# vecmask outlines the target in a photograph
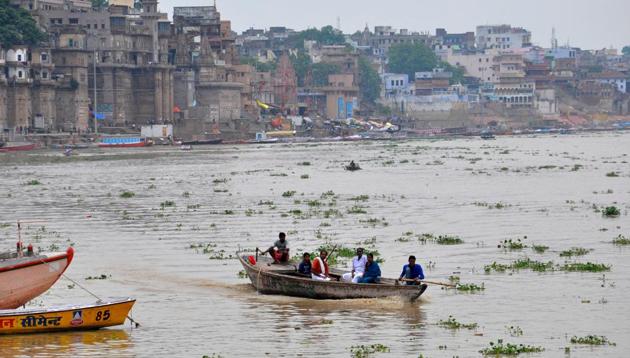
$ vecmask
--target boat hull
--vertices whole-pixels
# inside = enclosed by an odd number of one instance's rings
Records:
[[[27,143],[29,144],[15,145],[7,145],[0,147],[0,152],[8,152],[27,151],[33,150],[36,148],[36,144],[32,143]]]
[[[59,278],[63,273],[71,262],[74,254],[73,248],[69,248],[65,253],[59,253],[43,256],[26,257],[4,260],[0,261],[0,309],[13,309],[21,306],[48,290]]]
[[[86,305],[67,306],[45,309],[0,310],[0,334],[24,334],[76,330],[91,330],[124,324],[127,315],[135,303],[135,299],[126,298],[104,302],[98,302],[94,304]]]
[[[239,256],[240,261],[257,291],[264,294],[275,294],[316,299],[348,299],[371,298],[398,297],[411,301],[417,300],[427,286],[417,286],[397,285],[393,279],[384,279],[378,284],[358,284],[335,281],[319,281],[313,280],[309,277],[300,277],[296,275],[296,271],[293,266],[281,265],[286,269],[281,271],[274,269],[269,269],[269,261],[260,257],[260,261],[253,265],[247,260],[247,256]]]

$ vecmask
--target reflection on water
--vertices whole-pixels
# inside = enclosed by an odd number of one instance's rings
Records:
[[[67,332],[4,336],[0,337],[0,346],[2,346],[2,357],[20,357],[29,356],[66,357],[109,356],[130,357],[134,355],[131,352],[132,343],[127,332],[121,329],[103,329],[95,331]]]
[[[216,353],[226,357],[294,356],[348,357],[351,345],[382,343],[391,349],[391,356],[470,357],[496,339],[546,347],[545,356],[562,356],[571,336],[597,334],[617,343],[615,347],[571,347],[572,356],[619,356],[628,351],[627,298],[630,294],[630,248],[611,245],[610,240],[620,234],[630,237],[628,215],[630,208],[630,173],[627,150],[630,134],[606,134],[500,138],[494,141],[471,139],[433,141],[334,143],[263,146],[214,146],[185,153],[171,148],[81,151],[70,160],[42,155],[0,156],[2,179],[0,195],[0,249],[15,247],[15,226],[1,225],[21,219],[43,219],[47,223],[28,226],[24,231],[24,239],[44,249],[74,245],[77,254],[67,274],[100,296],[132,296],[138,299],[132,314],[141,324],[141,328],[28,336],[0,337],[1,356],[70,356],[199,357]],[[383,274],[396,277],[410,254],[415,254],[431,280],[444,280],[456,273],[464,283],[484,284],[487,290],[477,294],[454,293],[432,285],[418,302],[411,304],[394,299],[320,301],[298,298],[260,295],[236,273],[243,268],[230,254],[269,245],[281,230],[288,232],[292,253],[315,250],[327,240],[349,247],[368,246],[381,252]],[[485,275],[483,267],[493,262],[507,263],[523,258],[555,263],[592,261],[613,266],[607,274],[523,271]],[[33,305],[50,305],[86,301],[90,296],[63,279]],[[460,235],[463,245],[444,246],[416,239],[422,233]],[[475,331],[445,329],[434,324],[451,315],[461,322],[480,324]],[[496,248],[501,240],[526,236],[526,249],[510,251]],[[573,246],[594,250],[583,257],[561,257],[559,253]],[[599,208],[616,204],[623,213],[619,218],[603,218]],[[352,173],[344,171],[341,164],[353,158],[364,170]],[[513,338],[505,327],[519,326],[525,334]],[[544,254],[530,250],[533,244],[550,246]],[[103,276],[105,280],[84,280],[89,276]],[[123,191],[134,192],[131,198],[120,197]],[[41,185],[24,184],[36,178]]]

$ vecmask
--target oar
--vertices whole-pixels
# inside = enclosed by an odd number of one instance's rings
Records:
[[[419,280],[420,282],[429,284],[438,285],[455,288],[457,286],[454,284],[447,283],[434,281],[423,280]],[[411,279],[403,278],[402,281],[407,282],[416,282],[416,280],[415,279]]]
[[[328,263],[329,259],[333,256],[332,255],[337,248],[338,245],[334,245],[332,250],[331,251],[327,256],[326,260]]]

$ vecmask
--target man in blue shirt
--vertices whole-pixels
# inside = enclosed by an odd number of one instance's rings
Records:
[[[302,274],[306,276],[311,277],[311,265],[310,254],[306,251],[303,255],[303,259],[301,263],[299,265],[298,271]]]
[[[404,265],[400,276],[398,281],[406,281],[406,285],[419,285],[421,280],[425,278],[422,267],[418,264],[416,264],[416,256],[411,255],[408,260],[408,264]]]
[[[365,271],[363,275],[364,276],[359,279],[358,283],[379,283],[381,275],[381,271],[379,265],[374,260],[373,253],[367,253],[367,261]]]

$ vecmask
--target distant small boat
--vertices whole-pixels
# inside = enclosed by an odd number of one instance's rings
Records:
[[[488,132],[483,132],[485,133],[481,133],[480,138],[486,140],[495,139],[495,137],[492,133]]]
[[[221,139],[206,139],[204,140],[203,140],[182,141],[182,145],[214,145],[221,144],[223,140]]]
[[[11,310],[0,310],[0,334],[24,334],[59,331],[80,330],[91,330],[123,324],[135,302],[134,298],[125,298],[123,299],[112,299],[108,301],[99,301],[95,303],[86,305],[71,305],[48,308],[23,309]]]
[[[144,147],[152,144],[144,138],[140,137],[106,137],[101,139],[100,143],[97,145],[102,148],[113,148],[136,147]]]
[[[27,151],[32,150],[36,148],[36,144],[34,143],[28,143],[20,142],[12,143],[8,142],[10,143],[3,143],[3,144],[0,148],[0,152],[10,152],[23,151]]]
[[[192,146],[193,145],[181,145],[180,148],[180,150],[185,151],[189,151],[193,149]]]
[[[345,170],[350,171],[357,171],[362,169],[359,165],[353,162],[349,163],[351,164],[344,166]]]
[[[347,283],[338,280],[344,271],[334,269],[330,270],[331,281],[316,281],[299,273],[294,263],[280,264],[271,264],[272,260],[267,257],[259,257],[257,262],[253,256],[243,255],[239,259],[255,289],[261,293],[303,297],[317,299],[345,299],[368,298],[397,297],[413,301],[419,298],[427,288],[427,284],[417,285],[409,285],[399,284],[396,279],[382,278],[380,283],[367,284]]]
[[[0,253],[0,309],[12,309],[23,305],[48,290],[60,277],[72,261],[74,254],[74,249],[70,246],[66,252],[57,252],[40,254],[24,255],[20,255],[16,252],[8,252]]]

